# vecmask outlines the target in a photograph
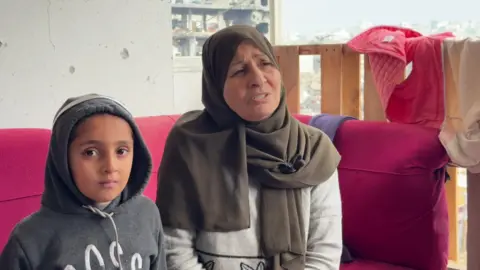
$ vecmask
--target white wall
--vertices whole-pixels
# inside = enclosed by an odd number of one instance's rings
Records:
[[[125,102],[136,116],[163,114],[181,112],[184,107],[175,101],[180,99],[173,90],[171,19],[170,1],[163,0],[0,0],[0,96],[0,128],[15,127],[50,127],[55,112],[67,97],[93,92],[111,95]],[[128,57],[122,52],[125,48],[128,53]]]
[[[204,107],[201,101],[201,95],[202,85],[201,81],[202,77],[202,65],[200,57],[176,57],[173,62],[174,64],[174,86],[175,108],[182,113],[190,110],[203,109]]]

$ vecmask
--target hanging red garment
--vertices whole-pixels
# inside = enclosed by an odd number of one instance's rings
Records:
[[[418,32],[407,28],[387,26],[377,26],[363,32],[352,39],[347,44],[352,50],[368,55],[374,82],[380,97],[381,103],[387,119],[392,122],[421,125],[431,127],[440,128],[444,120],[445,114],[445,93],[442,56],[442,43],[445,38],[455,36],[449,32],[427,36],[424,36]],[[412,71],[404,81],[399,83],[398,78],[402,78],[408,63],[412,63]]]

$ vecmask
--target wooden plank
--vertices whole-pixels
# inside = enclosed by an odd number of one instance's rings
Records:
[[[480,269],[480,257],[476,256],[480,253],[480,231],[476,229],[480,227],[480,197],[474,195],[480,194],[480,174],[473,174],[467,171],[467,211],[468,215],[467,228],[467,269]]]
[[[316,44],[300,45],[298,46],[299,50],[299,55],[321,55],[325,48],[331,46],[342,46],[342,49],[344,53],[358,53],[351,49],[343,43],[339,43],[337,44]]]
[[[320,45],[316,44],[318,45],[300,45],[299,48],[299,55],[320,55],[324,52],[325,52],[328,47],[332,45],[321,44]],[[340,44],[336,45],[333,45],[334,46],[343,46]]]
[[[275,52],[279,66],[281,75],[282,75],[283,85],[286,92],[287,106],[290,112],[294,114],[300,113],[300,68],[299,61],[298,46],[279,46],[275,48]]]
[[[345,52],[341,55],[343,56],[342,63],[342,115],[346,115],[354,117],[360,119],[361,115],[360,96],[361,98],[360,84],[361,84],[360,61],[360,54],[356,53],[349,52]]]
[[[364,120],[381,121],[386,121],[384,111],[380,102],[379,94],[376,89],[371,70],[370,63],[368,60],[368,56],[364,54],[364,115]]]
[[[449,221],[449,260],[454,262],[458,262],[459,255],[458,240],[458,207],[457,203],[458,199],[457,186],[458,181],[457,178],[457,170],[453,167],[449,167],[448,172],[450,176],[450,181],[447,181],[445,185],[446,193],[447,205]]]
[[[322,46],[321,57],[321,112],[324,113],[340,115],[342,110],[342,59],[343,55],[342,50],[342,45],[330,45],[328,46]]]

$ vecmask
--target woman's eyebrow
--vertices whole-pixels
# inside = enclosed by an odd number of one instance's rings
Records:
[[[244,60],[242,59],[238,59],[240,60],[233,60],[231,64],[229,65],[232,66],[240,64],[243,64],[244,62]]]

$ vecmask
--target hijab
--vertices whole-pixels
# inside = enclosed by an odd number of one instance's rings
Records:
[[[336,170],[340,157],[329,138],[319,130],[300,123],[287,110],[285,92],[282,88],[280,103],[275,112],[267,119],[253,123],[245,121],[229,108],[223,97],[223,90],[229,67],[239,45],[247,41],[258,48],[278,67],[271,45],[265,37],[253,27],[242,25],[236,25],[222,29],[208,38],[203,47],[202,101],[205,107],[203,111],[192,111],[182,115],[169,133],[158,175],[157,203],[164,225],[168,227],[196,231],[225,232],[242,230],[250,227],[249,176],[255,177],[260,184],[260,201],[261,245],[265,258],[270,259],[273,269],[303,270],[305,265],[306,242],[305,219],[303,215],[302,194],[301,189],[315,186],[327,180]]]

